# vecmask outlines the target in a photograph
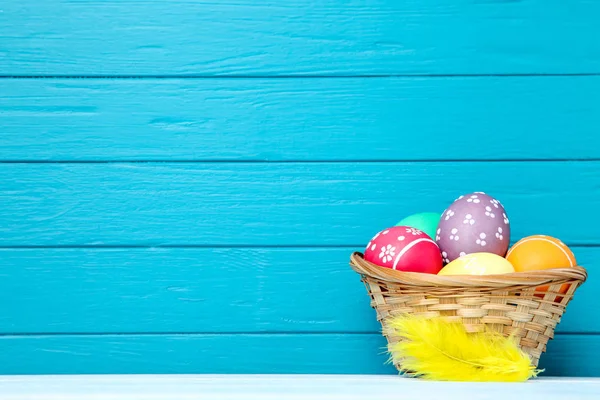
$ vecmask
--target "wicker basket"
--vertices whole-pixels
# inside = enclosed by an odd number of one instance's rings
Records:
[[[468,276],[442,276],[419,273],[403,272],[377,266],[364,260],[363,254],[356,252],[351,255],[350,265],[361,277],[371,298],[371,305],[376,311],[378,320],[381,324],[383,334],[390,345],[400,340],[386,327],[386,319],[394,315],[406,313],[430,317],[443,316],[450,320],[462,322],[468,332],[481,331],[484,325],[507,336],[513,334],[519,341],[520,347],[530,356],[533,366],[537,367],[541,354],[545,352],[548,341],[553,338],[554,331],[575,291],[587,278],[586,270],[581,267],[543,270],[526,273],[517,273],[498,275]],[[393,360],[396,368],[401,371],[398,360]],[[568,290],[561,292],[561,286]]]

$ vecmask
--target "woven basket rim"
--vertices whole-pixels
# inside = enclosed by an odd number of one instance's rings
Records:
[[[531,287],[553,284],[558,284],[575,281],[585,282],[587,278],[587,271],[580,266],[523,272],[519,272],[497,275],[447,275],[443,276],[424,273],[406,272],[378,266],[365,260],[361,252],[352,252],[350,259],[350,264],[353,270],[359,274],[387,282],[419,287],[446,287],[479,288],[483,287],[502,288],[518,286]]]

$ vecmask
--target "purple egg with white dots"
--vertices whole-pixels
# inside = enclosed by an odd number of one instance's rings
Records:
[[[435,240],[440,248],[444,262],[448,263],[464,255],[473,253],[484,252],[496,254],[503,257],[506,255],[510,241],[510,223],[503,205],[496,199],[482,192],[475,192],[461,196],[450,205],[443,213],[437,228]]]

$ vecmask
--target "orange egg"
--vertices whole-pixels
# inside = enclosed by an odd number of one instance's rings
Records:
[[[557,268],[567,268],[576,266],[577,264],[574,254],[563,242],[556,238],[544,235],[533,235],[520,240],[511,247],[507,253],[506,258],[513,266],[516,272],[524,272]],[[569,285],[565,284],[560,288],[560,293],[565,293],[568,289]],[[548,290],[548,286],[539,287],[537,291],[544,291]]]

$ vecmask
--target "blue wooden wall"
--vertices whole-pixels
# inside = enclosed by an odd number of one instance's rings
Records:
[[[563,238],[590,273],[590,279],[579,291],[542,360],[547,375],[600,376],[600,310],[597,297],[600,287],[600,214],[600,2],[580,0],[335,0],[327,1],[193,0],[2,0],[0,14],[0,373],[394,373],[383,352],[384,342],[362,285],[347,265],[350,252],[361,249],[374,232],[416,211],[441,210],[461,192],[483,190],[500,198],[510,213],[515,239],[541,232]]]

